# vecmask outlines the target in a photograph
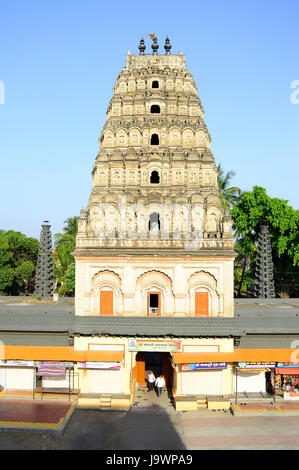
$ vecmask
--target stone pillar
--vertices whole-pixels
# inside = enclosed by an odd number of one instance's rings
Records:
[[[51,227],[47,220],[43,222],[41,233],[38,254],[36,273],[35,294],[39,295],[43,298],[48,298],[53,294],[54,284],[53,268],[52,249],[52,238],[50,228]]]
[[[260,232],[258,240],[259,252],[256,264],[256,278],[254,286],[254,291],[255,297],[260,298],[275,298],[273,271],[272,251],[270,237],[269,232],[268,223],[269,222],[265,221],[260,224]]]

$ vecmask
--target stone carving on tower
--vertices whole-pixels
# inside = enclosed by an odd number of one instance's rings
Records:
[[[210,146],[211,138],[204,119],[204,111],[194,79],[186,67],[184,53],[174,54],[170,52],[172,47],[167,36],[165,43],[165,54],[158,54],[159,45],[156,35],[152,35],[152,54],[145,54],[144,38],[140,39],[139,53],[135,55],[128,51],[125,65],[119,74],[113,88],[113,94],[107,108],[106,119],[99,140],[100,147],[92,171],[92,188],[86,211],[81,211],[75,256],[78,261],[85,256],[115,256],[119,255],[200,256],[234,258],[233,241],[230,218],[220,202],[217,181],[217,168]],[[219,273],[216,268],[209,272],[216,278]],[[224,302],[219,299],[219,306]]]

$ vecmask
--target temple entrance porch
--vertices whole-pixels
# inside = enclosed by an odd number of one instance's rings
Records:
[[[142,352],[137,352],[136,357],[136,364],[134,368],[133,377],[133,381],[138,384],[139,387],[147,387],[147,378],[149,371],[153,371],[156,378],[160,375],[163,375],[165,380],[167,390],[172,390],[173,386],[173,374],[174,370],[171,363],[172,357],[169,352],[159,352],[146,351]]]
[[[133,407],[142,408],[147,408],[150,410],[160,411],[165,410],[174,410],[173,390],[174,382],[174,369],[172,365],[172,355],[168,352],[161,352],[143,351],[136,354],[136,364],[133,370],[134,395],[133,402]],[[158,397],[156,391],[154,390],[148,393],[147,378],[150,371],[152,371],[157,379],[160,374],[164,377],[166,386],[163,388],[161,397]]]

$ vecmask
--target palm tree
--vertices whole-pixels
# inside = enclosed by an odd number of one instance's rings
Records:
[[[55,250],[53,254],[54,271],[55,281],[55,287],[58,291],[60,295],[73,295],[74,291],[75,271],[74,267],[75,263],[72,253],[74,251],[76,243],[76,237],[78,229],[78,220],[76,216],[75,217],[71,217],[64,221],[63,233],[54,234],[55,246]]]
[[[241,189],[237,187],[229,187],[230,181],[235,175],[235,171],[230,171],[225,174],[222,168],[220,163],[217,167],[218,177],[218,185],[220,198],[224,208],[229,209],[238,203],[241,195]]]
[[[65,226],[63,228],[64,233],[59,233],[54,236],[55,241],[55,245],[56,247],[61,244],[68,245],[71,251],[73,251],[75,247],[78,228],[78,217],[74,216],[76,217],[71,217],[64,221]]]

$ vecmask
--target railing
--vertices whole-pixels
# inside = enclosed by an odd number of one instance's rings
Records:
[[[211,249],[233,249],[233,239],[209,238],[174,238],[152,237],[152,236],[141,238],[118,238],[117,236],[109,238],[102,237],[87,237],[77,236],[76,248],[91,248],[95,247],[108,248],[152,248],[156,247],[161,249],[166,248],[175,248],[188,250]]]
[[[157,307],[149,307],[149,313],[152,314],[159,314],[159,308]]]

